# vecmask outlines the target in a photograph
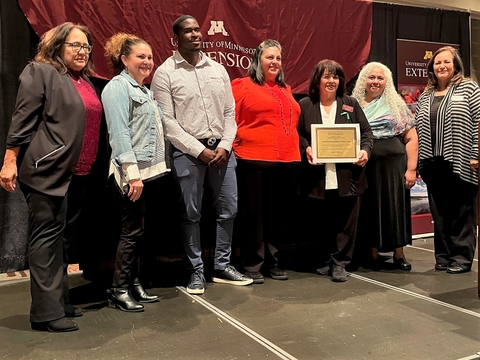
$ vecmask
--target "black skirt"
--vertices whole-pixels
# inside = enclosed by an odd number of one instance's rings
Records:
[[[406,170],[407,160],[405,145],[399,137],[387,139],[375,139],[373,149],[369,160],[366,165],[366,172],[368,188],[362,196],[358,228],[357,246],[373,247],[385,252],[392,251],[396,248],[411,244],[412,239],[411,224],[411,214],[410,191],[405,188],[404,174]]]

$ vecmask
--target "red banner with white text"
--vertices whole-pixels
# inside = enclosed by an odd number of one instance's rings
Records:
[[[172,39],[172,22],[181,15],[186,14],[194,16],[200,24],[203,36],[205,53],[226,67],[231,79],[245,76],[253,52],[260,42],[268,38],[278,40],[283,46],[283,64],[287,83],[291,85],[294,93],[307,93],[310,73],[318,61],[325,58],[336,60],[344,67],[347,81],[354,77],[366,62],[370,51],[372,24],[372,0],[245,0],[241,1],[221,0],[199,0],[192,2],[165,0],[136,1],[86,0],[51,1],[47,0],[19,0],[19,4],[34,30],[40,35],[56,25],[69,21],[86,25],[92,33],[94,48],[92,54],[98,75],[107,78],[111,78],[103,54],[103,46],[109,37],[119,31],[132,33],[146,40],[152,47],[156,66],[160,65],[175,49]]]

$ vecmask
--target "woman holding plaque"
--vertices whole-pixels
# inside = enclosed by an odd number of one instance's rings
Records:
[[[236,112],[237,132],[233,147],[237,161],[237,175],[239,191],[239,212],[236,223],[241,244],[243,266],[248,276],[257,284],[265,282],[261,270],[268,276],[277,280],[286,280],[289,275],[278,266],[278,249],[282,239],[288,232],[288,227],[292,221],[293,198],[296,194],[296,174],[300,164],[299,138],[296,130],[300,111],[298,104],[293,97],[290,86],[285,83],[282,65],[282,47],[276,40],[265,40],[259,45],[254,53],[247,77],[232,81],[232,88],[236,103]]]
[[[415,117],[419,140],[419,172],[427,186],[430,208],[434,222],[435,269],[446,271],[451,274],[470,272],[475,253],[477,234],[478,154],[478,123],[480,119],[480,89],[476,82],[464,77],[463,63],[457,50],[449,46],[441,48],[434,53],[427,66],[429,77],[427,87],[418,100]]]
[[[359,262],[365,258],[375,270],[381,266],[379,251],[395,253],[393,260],[396,268],[407,271],[411,271],[411,264],[407,261],[403,250],[404,246],[411,244],[411,218],[409,189],[415,184],[417,163],[418,141],[413,115],[402,98],[396,91],[390,69],[378,62],[371,62],[364,66],[360,73],[352,94],[362,107],[373,131],[374,143],[372,153],[366,168],[368,187],[362,197],[357,244],[355,253],[359,255]],[[367,250],[363,257],[363,249]]]
[[[301,110],[298,128],[302,158],[301,192],[310,198],[311,207],[314,211],[315,225],[320,224],[320,242],[326,247],[318,256],[320,266],[317,270],[318,275],[330,275],[333,282],[343,282],[347,280],[345,268],[351,261],[356,235],[360,201],[360,197],[367,187],[365,168],[373,146],[373,136],[371,128],[360,105],[354,98],[346,95],[345,76],[342,66],[334,61],[325,59],[319,62],[315,67],[310,78],[308,97],[301,99],[299,103]],[[322,162],[320,155],[312,147],[312,131],[312,124],[320,124],[333,126],[343,124],[358,124],[360,138],[356,139],[360,144],[354,160],[348,159],[338,159],[338,162]],[[337,130],[343,131],[340,125]]]

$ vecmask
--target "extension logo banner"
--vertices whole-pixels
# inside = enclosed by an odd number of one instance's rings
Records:
[[[291,86],[294,93],[308,94],[309,77],[314,67],[320,60],[328,58],[339,62],[344,68],[347,82],[353,78],[367,61],[370,51],[372,28],[372,0],[244,0],[240,1],[222,0],[199,0],[192,2],[169,0],[152,0],[148,1],[128,0],[121,1],[101,0],[76,0],[60,1],[38,0],[17,0],[35,32],[40,35],[55,26],[67,21],[86,25],[92,32],[94,47],[92,53],[98,75],[107,79],[111,77],[103,53],[103,46],[109,37],[119,31],[135,34],[148,42],[152,47],[156,66],[160,65],[176,49],[173,39],[172,25],[175,19],[184,14],[193,15],[201,27],[205,53],[224,66],[232,79],[245,76],[254,50],[265,39],[275,39],[283,46],[282,63],[287,83]],[[151,82],[151,77],[146,79],[147,84]]]
[[[397,39],[397,62],[398,90],[412,112],[415,112],[416,105],[417,101],[427,84],[428,80],[427,64],[432,57],[434,52],[440,48],[448,45],[459,49],[459,44],[452,44],[436,42],[417,41],[413,40]]]

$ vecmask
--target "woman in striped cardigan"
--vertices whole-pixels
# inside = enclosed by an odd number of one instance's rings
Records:
[[[419,172],[427,185],[430,208],[434,222],[435,270],[445,270],[452,275],[470,271],[475,253],[477,230],[478,155],[478,122],[480,118],[480,88],[475,82],[465,77],[462,61],[458,52],[454,47],[446,46],[437,50],[427,65],[429,80],[427,86],[418,101],[415,115],[419,140]]]

